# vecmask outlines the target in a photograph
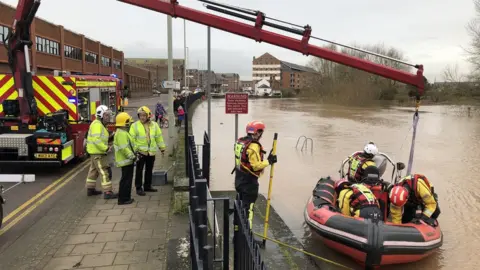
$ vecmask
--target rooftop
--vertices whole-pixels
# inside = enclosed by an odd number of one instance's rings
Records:
[[[110,46],[100,42],[100,41],[94,39],[86,36],[82,34],[72,30],[66,28],[62,25],[58,25],[42,18],[38,16],[35,16],[35,19],[43,21],[49,24],[57,27],[60,26],[64,27],[64,28],[64,29],[77,35],[82,35],[89,39],[93,41],[99,42],[103,45],[108,46],[106,47],[111,47],[115,50],[121,52],[123,51],[111,46]],[[16,7],[6,3],[0,1],[0,10],[2,10],[1,6],[4,6],[11,9],[16,10]],[[13,17],[12,19],[12,24],[13,22]],[[10,24],[9,27],[11,26]]]
[[[125,63],[138,65],[142,66],[148,65],[152,65],[157,66],[155,65],[163,66],[167,66],[168,64],[168,59],[154,58],[125,58]],[[183,65],[184,61],[184,59],[173,59],[173,65]]]
[[[288,62],[284,61],[281,61],[282,69],[286,68],[292,70],[296,71],[311,72],[316,72],[315,70],[309,67],[303,66]]]

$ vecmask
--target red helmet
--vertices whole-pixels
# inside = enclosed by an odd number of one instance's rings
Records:
[[[404,187],[400,186],[394,186],[390,192],[389,196],[390,202],[394,205],[398,207],[403,207],[407,201],[408,199],[409,194],[407,190]]]
[[[340,179],[335,182],[335,186],[334,187],[336,192],[338,193],[349,184],[350,184],[348,180],[344,179]]]
[[[249,122],[246,127],[246,133],[249,134],[254,134],[263,132],[265,129],[265,125],[263,122],[259,121],[251,121],[253,122]]]

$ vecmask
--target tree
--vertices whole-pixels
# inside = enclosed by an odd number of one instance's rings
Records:
[[[447,65],[443,72],[443,78],[445,82],[458,83],[459,83],[465,80],[465,76],[459,73],[457,64],[453,65]]]
[[[471,38],[470,46],[466,50],[468,56],[467,60],[471,63],[473,68],[471,76],[477,80],[480,78],[480,0],[473,0],[475,8],[476,15],[469,23],[466,28]]]
[[[396,94],[400,85],[398,82],[369,73],[319,58],[314,57],[310,61],[308,65],[318,72],[311,84],[313,88],[309,92],[314,92],[323,98],[327,98],[331,101],[339,101],[343,103],[350,101],[354,103],[364,103],[372,100],[381,99],[392,100]],[[362,49],[363,51],[356,50],[346,47],[339,48],[335,45],[326,46],[325,48],[371,61],[380,64],[407,71],[411,68],[396,61],[365,52],[366,51],[396,59],[405,61],[405,58],[401,52],[395,48],[387,47],[382,44],[377,45],[357,46],[353,45],[349,47],[357,47]]]

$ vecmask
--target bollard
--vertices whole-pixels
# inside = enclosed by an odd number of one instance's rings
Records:
[[[204,258],[205,256],[205,251],[202,247],[206,246],[207,244],[207,238],[208,230],[207,225],[203,225],[205,224],[197,226],[198,238],[199,254],[200,258]]]

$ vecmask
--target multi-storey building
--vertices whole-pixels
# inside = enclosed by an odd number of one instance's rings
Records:
[[[188,71],[187,69],[188,84],[190,89],[200,88],[204,90],[208,89],[207,88],[208,80],[208,70],[189,69]],[[216,84],[216,78],[215,73],[214,71],[210,71],[210,83],[212,84]]]
[[[241,90],[240,83],[240,79],[239,74],[233,73],[217,73],[216,76],[217,84],[221,84],[220,89],[224,92],[235,92]]]
[[[268,53],[266,53],[257,58],[254,57],[252,64],[252,73],[253,85],[263,79],[267,79],[270,83],[273,89],[284,88],[301,89],[308,86],[308,84],[312,75],[317,74],[314,69],[280,60]]]
[[[160,83],[168,80],[168,59],[150,58],[125,58],[125,63],[131,65],[139,66],[150,71],[155,87],[157,84],[157,79]],[[181,87],[185,87],[184,74],[185,73],[184,66],[184,59],[173,59],[173,80],[180,82]]]
[[[32,24],[31,31],[31,37],[33,44],[30,51],[31,69],[34,74],[43,75],[53,74],[55,70],[72,72],[70,74],[95,74],[106,75],[115,74],[118,78],[122,79],[125,86],[129,86],[132,96],[146,95],[151,93],[151,86],[152,84],[148,70],[133,66],[129,66],[124,63],[124,56],[123,52],[77,33],[67,29],[62,26],[53,24],[39,18],[35,18]],[[8,64],[7,54],[3,41],[7,36],[14,17],[15,9],[11,6],[4,3],[0,2],[0,73],[11,73]]]

